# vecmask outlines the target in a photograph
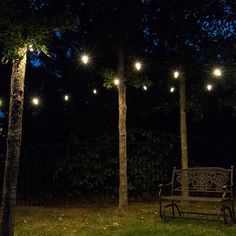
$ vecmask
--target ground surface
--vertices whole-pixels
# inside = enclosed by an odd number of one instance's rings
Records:
[[[16,226],[16,230],[15,235],[20,236],[74,236],[78,235],[85,236],[100,236],[104,235],[115,236],[155,236],[153,235],[164,236],[183,236],[215,236],[236,235],[236,225],[232,226],[218,225],[217,222],[213,221],[182,219],[171,219],[166,223],[163,224],[160,219],[157,210],[157,205],[153,203],[148,204],[134,204],[130,205],[128,215],[124,217],[119,215],[116,206],[97,206],[93,205],[89,206],[57,207],[17,207]],[[188,208],[202,209],[199,205],[189,206]]]

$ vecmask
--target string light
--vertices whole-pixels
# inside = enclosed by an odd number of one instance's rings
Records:
[[[120,84],[120,80],[116,78],[117,79],[113,79],[115,80],[113,81],[116,86],[118,86]]]
[[[39,104],[39,99],[37,97],[33,97],[35,98],[32,98],[32,103],[34,106],[38,106]]]
[[[171,93],[174,93],[175,89],[174,87],[171,87],[170,90]]]
[[[64,100],[67,101],[69,100],[69,95],[64,95]]]
[[[143,90],[145,90],[145,92],[148,88],[145,84],[143,87]]]
[[[176,80],[179,76],[180,75],[178,71],[174,71],[173,76]]]
[[[28,47],[29,51],[32,52],[34,51],[33,45],[31,43]]]
[[[216,77],[221,77],[222,75],[222,70],[219,68],[215,68],[213,71],[213,75]]]
[[[213,85],[211,84],[207,84],[206,88],[208,91],[212,91],[213,87]]]
[[[84,54],[81,56],[81,59],[82,63],[86,65],[86,63],[87,65],[90,59],[88,55]]]
[[[213,75],[216,77],[221,77],[222,75],[222,70],[219,68],[215,68],[213,71]],[[81,61],[85,64],[87,64],[89,61],[89,56],[85,54],[81,56]],[[35,97],[33,97],[31,101],[34,106],[38,106],[40,103],[40,102],[39,98]],[[135,65],[136,70],[141,70],[142,66],[141,62],[135,62],[134,67]],[[214,86],[210,83],[206,85],[206,90],[208,91],[212,91],[214,88]],[[173,76],[176,80],[180,75],[179,71],[175,71],[173,72]],[[113,82],[117,87],[120,83],[120,80],[117,78],[116,77],[113,81]],[[70,98],[68,94],[64,95],[64,101],[69,101]],[[169,91],[171,92],[169,93],[174,93],[175,91],[175,87],[170,87]],[[28,48],[31,52],[34,51],[33,45],[29,45]],[[146,91],[148,90],[148,86],[144,85],[142,87],[144,91]],[[0,100],[0,107],[4,106],[3,105],[3,102],[1,98]],[[93,94],[97,94],[97,89],[93,89]]]
[[[135,62],[135,64],[134,65],[136,70],[139,71],[142,69],[142,65],[141,62]]]

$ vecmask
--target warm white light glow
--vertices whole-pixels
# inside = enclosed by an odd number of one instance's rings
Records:
[[[35,96],[32,100],[33,105],[38,106],[39,104],[39,99],[36,97]]]
[[[114,83],[117,87],[120,83],[120,80],[118,79],[114,79]]]
[[[222,72],[220,68],[215,68],[213,72],[214,76],[217,77],[221,77],[222,76]]]
[[[65,101],[68,101],[69,99],[69,95],[65,95],[64,98]]]
[[[172,88],[171,86],[170,91],[172,94],[175,90],[175,88],[173,87]]]
[[[212,91],[213,87],[212,84],[207,84],[206,88],[207,88],[208,91]]]
[[[81,56],[81,60],[83,64],[88,64],[89,60],[89,56],[85,54]]]
[[[97,94],[97,90],[95,89],[93,89],[93,94]]]
[[[145,90],[145,92],[148,88],[145,84],[143,87],[143,90]]]
[[[178,71],[174,71],[173,75],[176,80],[179,76],[179,72]]]
[[[135,62],[135,66],[134,64],[136,70],[139,71],[141,70],[142,66],[141,62]]]
[[[0,100],[0,107],[1,107],[3,103],[1,99]]]
[[[34,50],[33,45],[31,43],[28,47],[30,52],[33,52]]]

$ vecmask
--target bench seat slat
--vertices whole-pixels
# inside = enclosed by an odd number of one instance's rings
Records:
[[[217,198],[205,197],[201,197],[185,196],[187,197],[181,196],[162,196],[161,198],[162,200],[175,201],[184,201],[201,202],[216,202],[214,203],[221,202],[230,201],[230,198]]]

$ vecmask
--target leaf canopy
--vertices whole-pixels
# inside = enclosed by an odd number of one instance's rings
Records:
[[[76,30],[78,25],[78,18],[72,15],[69,6],[65,5],[65,3],[59,3],[56,1],[34,0],[23,0],[19,1],[15,0],[2,0],[0,4],[0,45],[2,49],[2,63],[7,63],[11,59],[17,59],[22,57],[20,48],[26,48],[30,45],[32,45],[33,49],[38,53],[42,52],[49,56],[48,48],[47,46],[50,40],[56,32],[63,32],[67,30]]]

